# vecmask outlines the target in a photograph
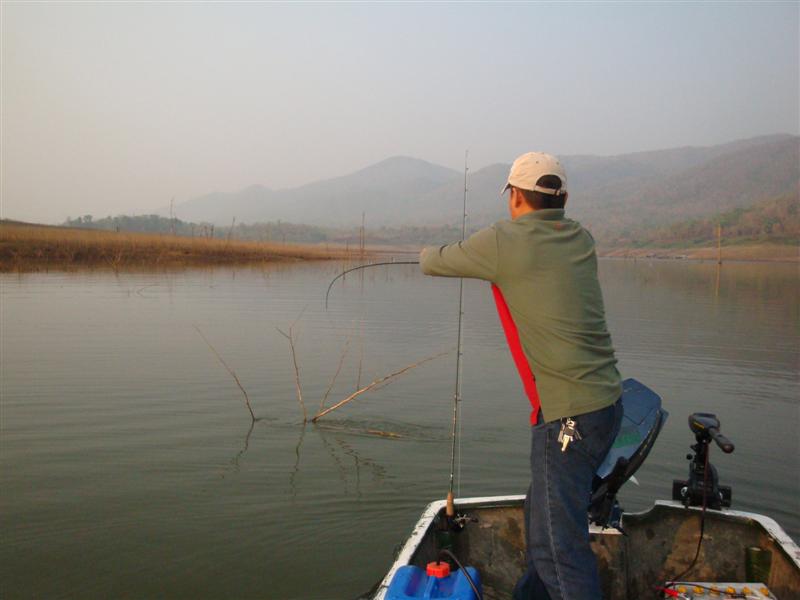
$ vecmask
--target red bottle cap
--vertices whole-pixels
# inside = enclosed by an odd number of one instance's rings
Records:
[[[445,562],[431,562],[427,564],[427,575],[432,576],[438,578],[444,578],[450,576],[450,565]]]

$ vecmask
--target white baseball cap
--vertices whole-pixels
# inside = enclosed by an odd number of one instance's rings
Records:
[[[512,164],[507,182],[501,190],[501,195],[511,186],[526,190],[535,191],[545,194],[558,196],[566,193],[566,175],[563,167],[556,157],[545,153],[537,152],[529,152],[518,157]],[[561,181],[561,187],[557,190],[536,185],[539,179],[546,175],[557,176]]]

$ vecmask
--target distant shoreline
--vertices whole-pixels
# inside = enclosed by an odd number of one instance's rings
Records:
[[[305,245],[270,242],[241,241],[229,238],[185,237],[166,234],[153,234],[70,228],[2,221],[0,225],[0,272],[53,270],[68,270],[78,268],[100,268],[116,270],[151,268],[179,268],[183,267],[270,263],[282,261],[335,260],[354,256],[340,248],[309,244]]]
[[[598,255],[605,258],[690,260],[695,261],[718,261],[718,250],[716,246],[689,248],[660,248],[656,247],[630,248],[623,247],[615,248],[598,248]],[[739,245],[723,246],[721,250],[721,262],[776,262],[793,263],[800,262],[800,246],[787,244],[756,243]]]
[[[608,258],[638,260],[643,259],[668,260],[717,261],[717,246],[686,248],[672,248],[646,247],[640,248],[624,247],[610,248],[599,246],[596,252],[600,258]],[[800,246],[787,244],[759,243],[726,246],[722,247],[722,262],[770,262],[793,263],[800,262]],[[367,247],[370,251],[381,255],[402,254],[417,254],[423,246],[398,246],[381,245]]]
[[[368,246],[364,255],[336,244],[300,244],[246,241],[224,238],[195,237],[73,228],[5,221],[0,221],[0,272],[55,270],[70,270],[80,268],[123,270],[160,269],[177,269],[193,267],[256,264],[293,261],[322,260],[342,260],[357,262],[378,255],[417,254],[422,246],[379,244]],[[714,261],[718,259],[716,246],[686,248],[630,247],[607,248],[600,245],[597,253],[601,258],[628,259]],[[722,246],[722,262],[769,262],[800,263],[800,249],[799,245],[763,243]]]

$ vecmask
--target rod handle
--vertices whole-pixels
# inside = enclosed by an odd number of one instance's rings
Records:
[[[455,516],[454,499],[452,491],[449,491],[447,496],[446,505],[446,516],[452,518]]]

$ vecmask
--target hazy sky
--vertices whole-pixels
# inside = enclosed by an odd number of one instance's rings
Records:
[[[511,160],[519,153],[536,148],[562,154],[608,154],[689,145],[706,145],[769,133],[799,133],[799,3],[625,4],[401,4],[129,3],[3,3],[2,10],[2,217],[56,223],[68,215],[140,213],[212,191],[231,191],[256,183],[281,188],[350,172],[393,155],[409,155],[461,169],[464,148],[469,148],[473,168]]]

